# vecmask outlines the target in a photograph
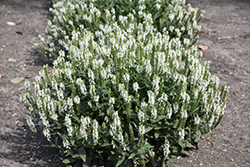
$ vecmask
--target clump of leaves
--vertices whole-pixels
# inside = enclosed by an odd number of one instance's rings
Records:
[[[51,79],[46,66],[36,78],[35,90],[32,94],[28,81],[25,84],[28,94],[22,95],[21,100],[27,108],[40,122],[40,127],[36,127],[28,116],[28,120],[31,130],[41,129],[43,133],[53,146],[62,150],[66,156],[65,163],[75,163],[75,166],[82,165],[88,166],[95,161],[100,165],[111,166],[123,166],[140,165],[165,166],[171,158],[187,148],[193,148],[201,135],[210,131],[218,125],[224,114],[226,96],[228,89],[224,84],[221,91],[217,90],[219,82],[217,77],[209,73],[209,61],[204,66],[200,64],[201,53],[194,47],[190,49],[183,47],[179,38],[171,38],[169,33],[165,32],[160,33],[154,26],[151,14],[143,13],[141,24],[135,21],[136,17],[131,13],[126,16],[119,16],[118,20],[112,18],[116,15],[106,10],[108,14],[104,17],[107,23],[94,32],[83,27],[78,27],[80,33],[72,32],[72,37],[64,41],[64,46],[68,47],[67,52],[60,50],[58,58],[54,61],[53,74]]]

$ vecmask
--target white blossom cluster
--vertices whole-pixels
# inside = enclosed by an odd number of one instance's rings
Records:
[[[52,11],[56,16],[52,22],[62,23],[65,27],[58,27],[49,21],[49,31],[55,36],[65,36],[58,41],[62,47],[56,60],[52,71],[53,77],[48,76],[48,71],[47,67],[38,74],[34,87],[34,94],[31,91],[29,82],[24,82],[28,93],[21,96],[21,100],[30,111],[39,119],[45,136],[49,139],[55,129],[53,126],[60,124],[67,129],[61,133],[69,137],[63,139],[63,147],[69,150],[72,146],[70,140],[80,136],[81,142],[88,146],[98,145],[99,141],[103,140],[104,132],[109,135],[110,143],[113,149],[129,150],[130,141],[125,138],[131,134],[127,133],[127,124],[133,121],[135,137],[145,143],[144,137],[148,135],[145,127],[156,124],[162,120],[168,122],[181,120],[178,128],[178,139],[185,140],[185,122],[189,117],[192,128],[207,121],[209,128],[213,128],[224,113],[225,105],[224,96],[228,90],[226,86],[223,92],[217,90],[219,82],[218,77],[209,74],[209,61],[204,66],[200,64],[201,53],[194,47],[188,49],[183,46],[179,38],[170,38],[172,32],[190,31],[198,26],[193,22],[178,31],[174,26],[161,33],[153,25],[152,14],[144,12],[145,8],[144,0],[139,1],[141,23],[136,22],[134,13],[130,13],[126,16],[116,17],[114,9],[110,10],[106,9],[104,18],[108,23],[104,25],[100,24],[94,33],[83,25],[71,32],[71,38],[66,32],[67,28],[74,27],[81,21],[94,26],[101,14],[99,9],[94,6],[94,1],[89,3],[79,0],[75,0],[75,4],[70,1],[62,0],[54,4]],[[173,13],[168,16],[170,20],[178,19],[182,20],[184,16],[180,7],[184,0],[172,0]],[[170,140],[166,139],[162,146],[164,156],[169,156]],[[36,131],[35,126],[28,116],[28,123],[32,131]],[[161,10],[162,0],[156,0],[156,9]],[[73,16],[77,9],[87,12],[82,15]],[[155,154],[153,149],[146,150],[150,156],[154,158]],[[191,12],[195,15],[196,10],[188,6],[187,12]],[[189,39],[184,39],[185,43],[189,43]],[[189,17],[188,13],[185,17]]]
[[[39,36],[45,47],[44,54],[55,59],[55,52],[60,49],[70,50],[69,40],[76,44],[82,38],[83,34],[79,29],[79,28],[83,31],[91,27],[95,29],[105,30],[105,34],[112,31],[112,28],[107,28],[105,24],[102,24],[103,18],[107,24],[113,21],[120,21],[123,27],[130,32],[134,29],[134,24],[127,24],[129,15],[132,22],[135,20],[134,15],[138,15],[140,19],[147,16],[147,18],[143,24],[153,23],[153,19],[152,13],[156,13],[163,8],[168,8],[167,13],[164,13],[164,16],[168,16],[169,21],[167,21],[168,25],[166,27],[162,27],[162,31],[170,33],[170,38],[179,38],[184,39],[183,43],[186,45],[190,45],[192,40],[199,38],[193,35],[197,32],[195,31],[200,31],[200,27],[197,22],[202,16],[204,12],[196,8],[192,8],[190,4],[185,8],[183,8],[186,2],[185,0],[174,0],[167,2],[160,0],[156,0],[153,6],[146,3],[145,0],[135,1],[131,1],[131,4],[138,5],[138,9],[133,11],[127,16],[121,16],[117,17],[116,12],[114,8],[108,9],[104,9],[105,3],[101,1],[79,0],[71,1],[65,0],[55,1],[55,2],[50,10],[54,16],[53,19],[48,21],[48,26],[47,31],[49,36],[45,41],[44,37]],[[138,40],[145,39],[146,35],[139,34]],[[101,12],[105,12],[105,16],[101,16]],[[148,8],[153,12],[148,14]],[[100,32],[93,31],[98,36]],[[55,43],[54,39],[57,39],[59,44]],[[84,40],[85,46],[89,46]],[[121,9],[126,10],[126,7]],[[98,23],[101,26],[97,27]],[[128,9],[128,14],[130,9]]]

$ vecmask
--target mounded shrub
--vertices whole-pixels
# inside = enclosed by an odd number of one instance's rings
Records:
[[[50,10],[53,16],[53,19],[49,20],[47,31],[49,35],[46,40],[40,36],[40,38],[43,43],[40,47],[42,53],[54,59],[58,58],[58,51],[61,50],[68,51],[68,47],[64,42],[75,38],[81,39],[83,35],[80,31],[82,27],[92,32],[100,31],[101,25],[104,26],[115,20],[117,21],[123,18],[126,23],[126,17],[130,12],[134,17],[134,23],[142,23],[144,14],[151,14],[154,28],[155,28],[160,32],[169,32],[170,39],[179,38],[182,44],[185,45],[192,46],[198,38],[198,34],[200,27],[198,24],[204,12],[197,8],[192,8],[191,5],[185,6],[185,0],[140,0],[136,1],[128,0],[53,0],[53,6]],[[106,16],[113,16],[110,18]]]
[[[219,82],[217,77],[209,73],[209,61],[204,66],[200,64],[201,53],[197,51],[196,47],[189,48],[182,46],[180,38],[171,38],[168,32],[158,32],[153,23],[153,15],[144,13],[140,24],[135,22],[136,18],[132,13],[125,16],[119,16],[120,20],[112,19],[112,14],[103,16],[107,23],[94,32],[82,26],[77,27],[82,37],[77,38],[72,31],[72,38],[64,42],[68,52],[60,49],[58,58],[54,61],[53,78],[49,76],[46,66],[36,78],[33,94],[27,81],[24,85],[29,93],[22,95],[21,100],[27,108],[39,121],[39,126],[35,126],[30,117],[27,119],[32,131],[41,130],[46,138],[51,142],[52,146],[59,148],[67,156],[63,163],[75,163],[75,166],[87,166],[94,163],[106,166],[143,166],[147,165],[156,166],[164,166],[173,157],[181,153],[185,153],[185,149],[194,148],[201,135],[209,132],[217,126],[224,115],[225,101],[228,88],[223,84],[221,91],[217,90]]]

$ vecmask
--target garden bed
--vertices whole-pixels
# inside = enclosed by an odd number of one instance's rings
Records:
[[[197,165],[212,166],[249,166],[249,154],[250,148],[249,137],[249,107],[249,85],[250,79],[249,70],[249,48],[247,47],[249,42],[249,16],[248,16],[250,5],[247,1],[234,2],[198,1],[191,4],[207,11],[201,22],[202,30],[197,44],[208,46],[208,50],[204,50],[204,54],[202,61],[211,60],[211,66],[210,71],[221,79],[221,83],[225,83],[231,87],[228,95],[227,104],[224,117],[220,125],[209,135],[204,138],[199,144],[200,149],[196,152],[191,152],[191,156],[187,158],[178,157],[176,162],[170,164],[170,166],[193,166]],[[1,50],[0,55],[1,60],[0,65],[0,72],[1,76],[0,83],[0,100],[1,130],[0,143],[1,147],[0,154],[1,165],[6,166],[56,166],[61,165],[55,159],[56,150],[42,147],[47,141],[38,134],[31,134],[26,122],[26,117],[27,111],[19,101],[20,94],[25,92],[24,83],[11,84],[10,80],[15,78],[22,77],[29,80],[31,83],[35,81],[35,77],[44,64],[52,63],[48,59],[44,57],[34,49],[34,43],[39,42],[38,38],[38,34],[44,34],[49,14],[48,9],[50,5],[47,1],[40,0],[35,2],[26,0],[18,1],[1,1],[0,8],[1,22],[5,23],[0,30],[1,37],[0,46]],[[6,22],[12,22],[17,24],[12,26]],[[225,13],[231,13],[226,16]],[[225,40],[217,40],[222,38]]]

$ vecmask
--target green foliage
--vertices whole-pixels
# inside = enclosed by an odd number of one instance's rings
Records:
[[[132,12],[117,1],[109,1],[109,7],[101,8],[98,1],[82,1],[82,4],[88,3],[84,11],[77,4],[81,1],[58,1],[54,6],[54,20],[57,26],[50,24],[49,32],[52,38],[58,38],[59,45],[49,44],[58,47],[53,50],[55,56],[52,79],[49,75],[46,65],[36,78],[34,93],[32,93],[28,82],[24,83],[28,93],[22,96],[21,100],[29,111],[40,121],[40,127],[36,127],[29,116],[27,120],[33,132],[41,130],[46,138],[50,141],[52,146],[59,148],[65,155],[64,164],[72,163],[76,166],[89,166],[94,163],[107,166],[144,166],[149,164],[153,166],[165,166],[173,156],[187,154],[186,149],[194,149],[201,135],[209,132],[217,126],[223,116],[228,88],[224,84],[221,91],[217,90],[219,82],[217,77],[209,73],[209,61],[204,66],[199,63],[202,53],[198,52],[196,47],[187,48],[191,40],[174,35],[168,31],[161,31],[164,27],[159,26],[153,9],[147,7],[138,17],[139,11]],[[137,1],[126,5],[131,5],[135,10],[139,10]],[[92,12],[92,21],[88,20],[90,15],[85,15],[79,12]],[[171,1],[168,6],[177,5],[179,1]],[[157,5],[150,0],[145,2],[146,6],[151,3]],[[162,7],[167,4],[161,4],[160,10],[168,12]],[[80,20],[79,16],[85,16],[85,21]],[[130,1],[123,1],[124,5]],[[57,49],[61,49],[57,55]]]

